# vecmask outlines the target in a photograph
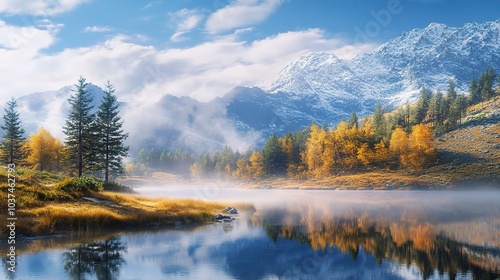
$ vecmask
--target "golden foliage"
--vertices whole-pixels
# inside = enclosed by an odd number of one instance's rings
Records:
[[[307,167],[311,175],[318,177],[325,176],[329,174],[329,160],[331,160],[331,156],[325,153],[325,148],[327,135],[326,131],[315,124],[313,124],[306,145],[306,149],[304,155],[304,160]]]
[[[259,152],[253,152],[250,158],[250,165],[248,168],[252,178],[254,179],[258,179],[263,178],[265,174],[264,159],[263,155]]]
[[[409,149],[409,145],[408,138],[406,133],[401,127],[397,127],[392,133],[390,141],[390,151],[392,155],[397,157],[402,158],[407,154]],[[403,163],[403,160],[401,160],[401,163]]]
[[[42,127],[35,134],[31,134],[24,144],[23,148],[27,152],[27,156],[26,161],[31,165],[33,169],[43,171],[55,171],[60,169],[61,154],[62,152],[63,146],[60,141],[56,138],[52,136],[48,130]]]
[[[251,179],[251,173],[249,169],[249,165],[245,159],[239,159],[237,162],[237,167],[235,171],[233,173],[233,177],[242,179],[247,181]]]

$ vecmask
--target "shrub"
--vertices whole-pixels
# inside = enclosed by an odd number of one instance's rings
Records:
[[[87,193],[93,191],[101,191],[102,189],[103,183],[99,181],[92,177],[87,176],[83,176],[79,178],[73,178],[64,180],[64,181],[57,185],[57,187],[64,191],[68,193]]]
[[[123,185],[115,182],[104,182],[103,185],[104,190],[114,192],[132,193],[134,192],[132,188],[128,186]]]

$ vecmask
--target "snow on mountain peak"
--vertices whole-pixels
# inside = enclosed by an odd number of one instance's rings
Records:
[[[414,29],[385,43],[372,52],[357,57],[351,60],[343,60],[328,52],[316,52],[310,53],[288,64],[281,72],[278,78],[267,91],[273,93],[284,92],[296,94],[319,94],[322,99],[332,99],[351,100],[359,105],[360,112],[376,105],[376,100],[391,105],[400,105],[408,99],[414,100],[419,90],[424,86],[434,90],[445,90],[449,79],[454,79],[458,90],[465,91],[471,78],[478,75],[488,68],[500,65],[500,20],[492,22],[467,24],[460,28],[447,26],[440,23],[432,23],[422,29]]]

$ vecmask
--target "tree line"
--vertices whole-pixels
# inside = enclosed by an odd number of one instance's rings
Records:
[[[376,106],[374,114],[360,121],[354,111],[347,121],[341,121],[334,129],[314,124],[304,130],[286,134],[279,138],[275,133],[268,138],[262,150],[248,150],[242,153],[238,151],[234,152],[227,146],[222,151],[200,156],[190,168],[191,175],[196,177],[211,176],[249,180],[258,180],[267,176],[282,175],[298,179],[327,177],[346,172],[357,172],[375,168],[403,168],[410,171],[420,172],[435,160],[436,154],[433,138],[434,134],[449,130],[461,124],[467,107],[491,98],[500,94],[500,90],[494,91],[494,72],[491,67],[477,79],[472,79],[469,89],[469,95],[456,93],[454,82],[450,81],[445,95],[439,91],[433,93],[424,87],[420,92],[417,101],[413,104],[408,103],[392,112],[386,113],[380,103]]]
[[[4,131],[3,140],[1,144],[1,161],[5,164],[14,164],[42,171],[63,171],[79,177],[88,174],[102,175],[106,183],[113,173],[123,173],[122,159],[128,155],[129,148],[124,143],[128,136],[122,128],[123,122],[119,114],[119,107],[114,87],[111,83],[107,83],[103,92],[103,98],[95,114],[93,110],[92,97],[87,89],[88,85],[85,78],[80,77],[75,87],[74,92],[68,100],[71,108],[62,130],[66,136],[63,144],[46,129],[41,126],[36,133],[31,134],[28,138],[24,138],[24,130],[21,123],[20,116],[16,109],[17,103],[15,99],[8,101],[4,116],[4,123],[1,127]]]

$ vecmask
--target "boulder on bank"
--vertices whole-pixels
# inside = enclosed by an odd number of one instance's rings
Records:
[[[213,219],[213,220],[218,221],[231,221],[235,219],[235,218],[230,216],[219,214],[217,214]]]
[[[232,207],[226,207],[228,208],[224,209],[224,212],[231,214],[239,214],[239,212],[236,208]]]

